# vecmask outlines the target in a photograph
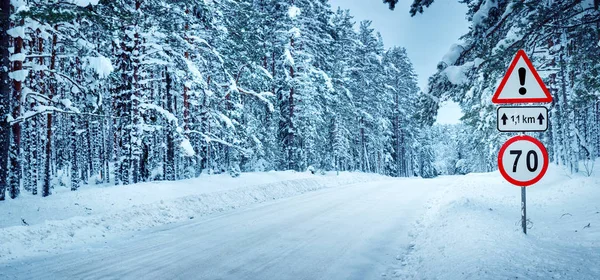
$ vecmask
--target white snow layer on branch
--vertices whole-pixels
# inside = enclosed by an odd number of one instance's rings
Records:
[[[165,119],[171,122],[177,123],[177,118],[175,115],[161,107],[153,104],[143,103],[139,106],[142,108],[156,111],[157,112],[165,117]]]
[[[12,54],[14,55],[10,56],[9,60],[12,62],[17,61],[25,61],[26,57],[27,56],[23,53],[18,53],[16,54]]]
[[[445,74],[449,82],[455,85],[462,85],[468,83],[467,73],[472,69],[479,66],[483,61],[483,59],[478,58],[473,61],[471,61],[459,66],[449,66],[445,69],[444,69],[442,73]]]
[[[480,7],[478,11],[473,15],[473,17],[472,21],[474,26],[477,26],[481,24],[483,20],[484,20],[488,17],[489,13],[489,11],[493,8],[497,8],[497,1],[493,0],[486,0]]]
[[[226,141],[206,134],[199,131],[191,130],[187,132],[200,135],[206,143],[218,143],[229,147],[234,148],[245,154],[248,154],[249,152],[248,150],[234,144],[230,143]]]
[[[15,15],[16,15],[22,12],[25,12],[30,10],[30,7],[27,5],[26,0],[11,0],[10,2],[13,7],[14,7],[14,10],[12,14],[14,16],[12,16],[14,19]]]
[[[326,88],[328,91],[332,92],[334,91],[334,87],[332,81],[332,80],[327,73],[321,70],[311,70],[318,75],[320,75],[324,80]]]
[[[219,116],[224,123],[225,123],[227,127],[234,129],[236,129],[235,128],[231,119],[225,115],[221,113],[219,113]]]
[[[91,68],[102,78],[106,77],[111,74],[114,70],[114,67],[112,65],[111,60],[103,56],[98,56],[100,57],[87,57],[88,63]]]
[[[47,96],[39,94],[38,92],[35,92],[28,87],[26,85],[22,90],[22,99],[21,101],[22,103],[29,99],[34,100],[41,104],[48,104],[50,100],[49,100]]]
[[[12,6],[16,9],[20,8],[21,7],[26,5],[26,0],[11,0],[10,2]]]
[[[467,65],[462,65],[460,66],[448,66],[443,72],[443,73],[447,78],[449,82],[455,85],[461,85],[467,83],[467,78],[465,72],[469,70],[465,66]]]
[[[264,92],[258,93],[251,91],[246,90],[242,88],[239,88],[240,91],[246,94],[248,94],[254,96],[263,102],[268,106],[269,110],[269,112],[273,112],[274,111],[274,107],[272,103],[266,98],[274,96],[274,94],[270,92]]]
[[[450,50],[443,56],[442,61],[443,62],[448,66],[452,65],[457,61],[461,54],[464,48],[462,45],[457,44],[453,44],[450,48]]]
[[[70,99],[61,99],[60,102],[65,108],[76,113],[80,113],[80,110],[78,108],[74,107],[72,101],[71,103]]]
[[[519,40],[523,38],[522,30],[519,26],[514,26],[509,29],[504,39],[500,40],[494,48],[493,51],[494,53],[502,51],[505,48]]]
[[[26,120],[36,115],[55,112],[64,112],[66,111],[60,109],[53,106],[39,105],[36,106],[32,108],[32,109],[25,112],[20,116],[13,120],[13,122],[18,122]]]
[[[21,38],[25,38],[25,28],[22,26],[17,26],[7,30],[7,34],[12,37],[15,38],[19,37]]]
[[[159,59],[153,58],[148,58],[150,59],[145,59],[145,60],[141,62],[141,64],[146,65],[167,65],[171,64],[167,61]]]
[[[394,87],[390,85],[386,84],[384,85],[385,87],[386,88],[394,92],[397,92],[397,89]]]
[[[183,139],[180,144],[180,148],[184,151],[185,155],[190,157],[195,155],[196,154],[189,140],[187,139]]]
[[[289,8],[288,12],[288,16],[293,19],[300,15],[301,11],[299,8],[294,5],[293,5]]]
[[[86,7],[90,5],[97,5],[99,1],[100,0],[71,0],[71,4],[72,3],[78,6],[82,7]]]
[[[205,85],[204,79],[201,73],[198,68],[194,65],[194,63],[187,59],[184,59],[189,70],[192,76],[194,81],[200,81]]]
[[[296,63],[295,62],[291,54],[290,50],[286,48],[284,52],[284,64],[287,66],[292,66]]]
[[[26,77],[28,76],[29,70],[18,70],[9,73],[9,78],[13,79],[17,81],[21,82],[25,81]]]
[[[270,72],[261,66],[257,67],[270,79],[271,79],[272,81],[273,77]],[[599,44],[600,46],[600,41]]]
[[[95,45],[85,40],[80,38],[81,39],[77,39],[77,44],[85,48],[90,49],[94,49]]]
[[[297,38],[301,36],[301,32],[299,28],[295,27],[294,27],[287,32],[289,33],[291,37],[296,38]]]

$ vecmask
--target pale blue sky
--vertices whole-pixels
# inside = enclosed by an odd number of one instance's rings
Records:
[[[467,7],[456,0],[437,0],[422,14],[418,14],[414,17],[410,17],[409,10],[412,0],[400,0],[394,11],[389,10],[387,5],[380,0],[329,0],[334,11],[339,6],[344,9],[349,9],[356,21],[365,20],[371,20],[373,28],[381,33],[386,47],[397,46],[405,47],[417,73],[419,85],[422,89],[426,89],[428,77],[435,73],[437,64],[448,51],[451,45],[459,41],[460,36],[468,31],[468,22],[465,18]],[[451,102],[442,106],[438,113],[438,123],[458,123],[462,114],[457,104]]]

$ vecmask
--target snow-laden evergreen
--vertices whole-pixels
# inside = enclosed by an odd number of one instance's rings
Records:
[[[2,122],[0,157],[7,162],[8,170],[0,169],[0,200],[7,193],[15,199],[21,191],[46,196],[59,184],[74,190],[85,184],[128,184],[157,180],[175,180],[200,176],[204,173],[228,173],[235,176],[248,171],[289,170],[358,170],[396,176],[435,176],[431,147],[424,147],[419,128],[427,124],[414,117],[421,111],[415,101],[419,99],[415,73],[404,49],[399,46],[385,50],[381,36],[366,22],[355,23],[348,11],[333,11],[326,0],[192,1],[127,0],[113,1],[4,1],[2,5],[2,68],[2,112],[9,117]]]
[[[530,1],[470,0],[465,2],[468,6],[467,19],[472,23],[469,32],[460,38],[459,42],[451,47],[438,66],[438,71],[429,81],[428,93],[439,100],[450,99],[460,104],[465,114],[462,120],[474,130],[470,147],[477,148],[478,159],[473,159],[471,163],[477,162],[486,170],[491,171],[496,169],[497,152],[503,142],[512,135],[505,133],[499,134],[496,129],[496,106],[490,100],[518,49],[524,49],[532,61],[552,95],[554,101],[550,104],[549,129],[546,133],[535,133],[545,144],[554,163],[565,166],[572,173],[579,172],[579,162],[584,161],[588,167],[600,154],[600,98],[600,47],[598,43],[600,36],[600,0]],[[426,12],[426,7],[437,4],[432,0],[414,0],[410,14]],[[429,107],[434,114],[437,108],[432,101]]]

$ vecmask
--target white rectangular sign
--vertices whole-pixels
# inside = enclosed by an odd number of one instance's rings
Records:
[[[497,127],[500,132],[542,132],[548,130],[548,108],[541,106],[524,106],[522,107],[499,107],[497,111]]]

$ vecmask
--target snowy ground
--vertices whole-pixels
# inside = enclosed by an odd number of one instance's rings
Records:
[[[378,175],[342,172],[338,177],[334,172],[323,175],[314,175],[307,172],[288,172],[245,173],[236,179],[224,174],[174,182],[155,182],[124,186],[84,187],[74,193],[65,188],[56,189],[52,196],[45,198],[25,194],[17,200],[7,200],[0,204],[0,262],[15,259],[47,253],[53,253],[76,246],[84,246],[116,237],[135,231],[139,231],[157,226],[189,220],[217,212],[221,212],[267,201],[298,195],[306,192],[353,183],[379,180],[389,178]]]
[[[559,168],[551,165],[545,180],[528,189],[528,215],[531,227],[526,237],[520,230],[520,189],[508,184],[496,173],[441,177],[434,179],[399,179],[356,173],[313,175],[308,173],[280,172],[243,174],[241,178],[214,176],[173,183],[153,183],[124,187],[87,188],[77,192],[60,191],[48,199],[26,197],[0,205],[0,279],[339,279],[600,279],[600,173],[590,177],[568,175]],[[30,226],[20,225],[23,217]]]
[[[559,167],[551,166],[545,178],[538,184],[527,189],[527,210],[529,225],[528,235],[522,234],[520,222],[520,189],[504,181],[498,173],[467,175],[450,183],[429,202],[428,210],[412,234],[415,238],[409,247],[410,253],[400,259],[403,267],[394,274],[404,279],[600,279],[600,176],[586,177],[582,175],[569,175]]]
[[[383,275],[391,275],[398,263],[397,259],[398,249],[407,246],[411,240],[406,233],[411,229],[415,220],[424,213],[424,203],[437,185],[434,181],[425,181],[418,179],[392,179],[373,175],[343,174],[339,178],[335,176],[319,176],[328,184],[340,183],[345,176],[347,182],[369,179],[364,183],[340,184],[333,188],[325,188],[290,197],[239,208],[149,229],[98,242],[74,246],[62,253],[41,255],[36,257],[15,259],[4,263],[4,268],[0,272],[0,278],[7,279],[219,279],[377,279]]]

